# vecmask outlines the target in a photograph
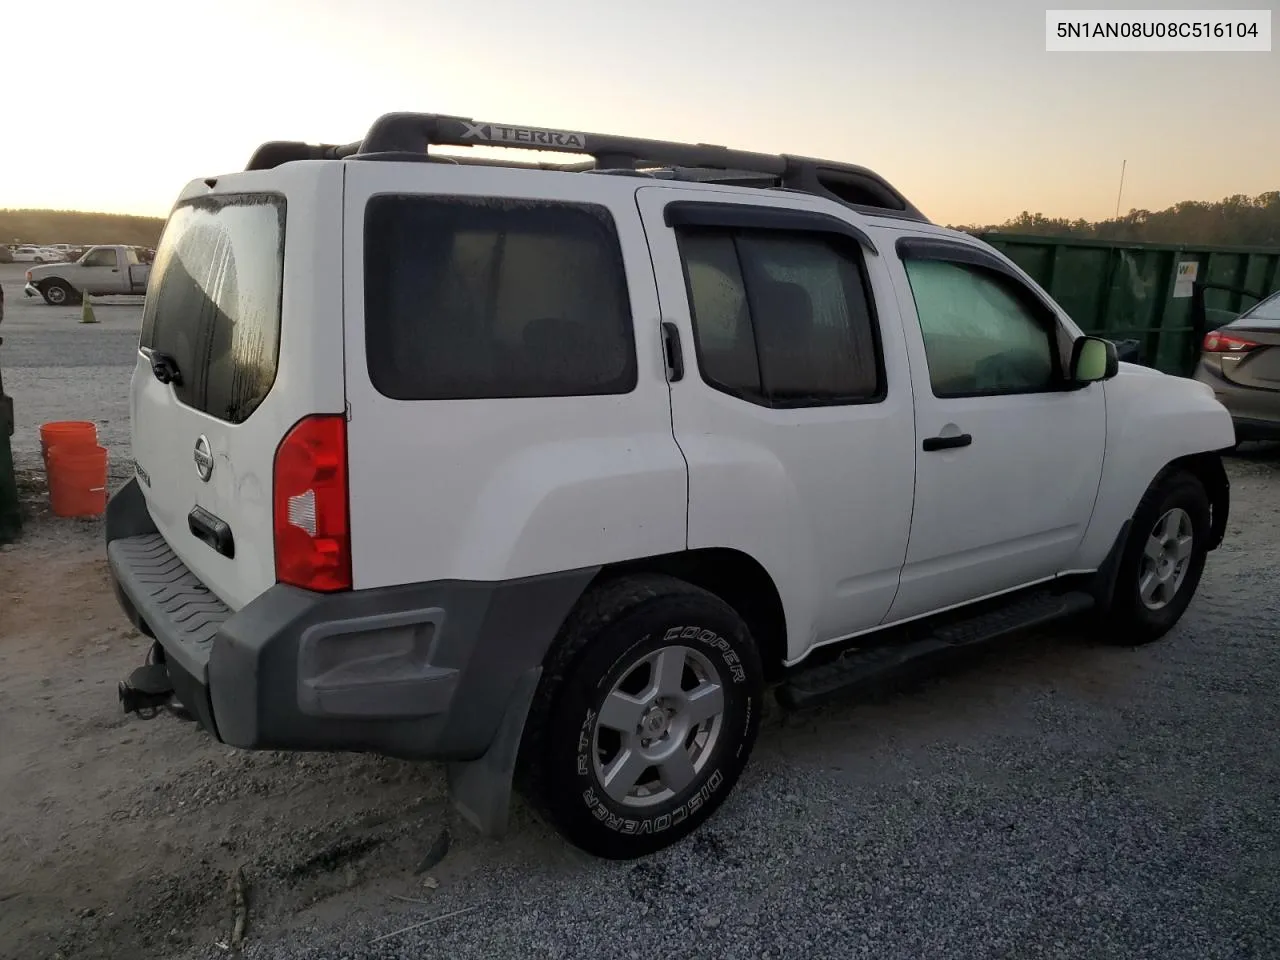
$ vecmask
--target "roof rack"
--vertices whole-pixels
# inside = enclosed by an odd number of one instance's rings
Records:
[[[246,170],[269,169],[292,160],[319,159],[406,160],[588,172],[629,172],[664,171],[666,178],[784,188],[822,196],[871,213],[928,222],[927,218],[883,177],[864,167],[822,159],[734,150],[718,145],[685,143],[473,121],[468,118],[431,114],[401,112],[384,114],[375,121],[362,141],[343,145],[274,141],[263,144],[251,157]],[[482,146],[585,155],[591,160],[569,164],[508,161],[433,154],[428,149],[434,146]]]

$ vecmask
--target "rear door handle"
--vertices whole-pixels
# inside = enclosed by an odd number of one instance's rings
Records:
[[[969,433],[947,436],[937,436],[923,439],[922,447],[925,452],[931,452],[964,447],[969,446],[972,442],[972,438]]]

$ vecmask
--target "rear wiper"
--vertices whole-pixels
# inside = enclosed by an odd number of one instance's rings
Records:
[[[142,351],[150,362],[152,371],[157,380],[163,384],[172,384],[176,386],[182,385],[182,375],[175,358],[172,355],[149,348]]]

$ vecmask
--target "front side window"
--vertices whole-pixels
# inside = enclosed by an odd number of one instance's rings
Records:
[[[83,266],[92,267],[116,267],[116,254],[114,250],[106,249],[100,249],[94,251],[87,255],[83,262]]]
[[[687,285],[699,364],[704,380],[713,387],[751,402],[777,406],[801,406],[874,401],[883,395],[883,377],[871,304],[858,255],[843,238],[797,231],[705,228],[680,229],[678,236]]]
[[[905,264],[924,342],[932,390],[937,397],[947,397],[1047,391],[1054,388],[1057,372],[1054,337],[1048,321],[1036,315],[1016,289],[1014,282],[995,272],[963,263],[930,259],[906,259]]]

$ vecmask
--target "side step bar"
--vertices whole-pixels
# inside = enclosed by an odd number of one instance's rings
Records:
[[[786,709],[799,709],[814,706],[857,687],[886,680],[929,658],[960,649],[974,647],[1043,626],[1084,612],[1094,606],[1094,596],[1083,592],[1054,593],[1039,591],[984,612],[940,623],[919,636],[850,651],[834,661],[809,668],[799,668],[777,688],[777,700]]]

